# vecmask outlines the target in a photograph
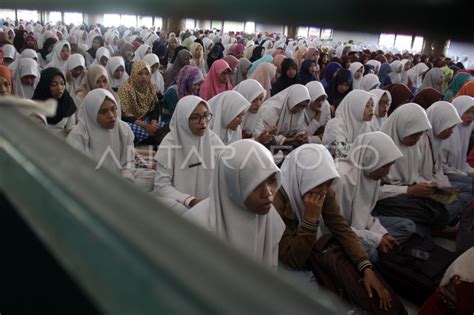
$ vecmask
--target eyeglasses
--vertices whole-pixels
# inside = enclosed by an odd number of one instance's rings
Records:
[[[212,119],[213,115],[212,113],[208,112],[207,112],[202,115],[197,114],[193,114],[189,117],[189,121],[193,123],[197,123],[208,122]]]
[[[386,106],[390,105],[390,101],[386,100],[388,101],[385,101],[381,100],[380,102],[379,100],[379,105]]]

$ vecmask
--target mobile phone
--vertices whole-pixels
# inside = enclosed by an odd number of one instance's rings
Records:
[[[430,257],[430,253],[428,252],[417,249],[411,249],[410,252],[410,256],[411,256],[420,260],[424,261],[428,261]]]

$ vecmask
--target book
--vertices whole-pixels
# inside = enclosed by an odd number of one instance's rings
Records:
[[[433,187],[432,190],[431,199],[437,202],[441,203],[445,205],[449,205],[453,203],[459,196],[460,195],[460,191],[452,187]]]

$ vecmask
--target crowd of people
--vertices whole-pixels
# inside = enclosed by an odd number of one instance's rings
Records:
[[[35,116],[37,122],[95,161],[98,165],[118,174],[147,191],[173,211],[200,225],[257,262],[270,268],[290,270],[298,280],[316,283],[306,276],[321,264],[314,245],[331,234],[354,270],[360,274],[362,282],[341,284],[346,290],[361,285],[374,304],[388,313],[402,314],[406,312],[400,300],[375,270],[380,255],[391,251],[415,234],[449,236],[455,234],[459,220],[470,207],[473,198],[474,156],[471,138],[474,115],[474,91],[473,70],[442,55],[425,55],[381,47],[329,43],[310,38],[290,39],[280,34],[232,32],[224,33],[209,30],[183,31],[179,34],[145,28],[112,27],[24,22],[16,24],[6,22],[0,29],[0,96],[12,95],[38,101],[56,99],[58,109],[53,117]],[[431,198],[434,188],[455,189],[458,193],[455,201],[446,205]],[[466,283],[474,283],[473,268],[449,268]],[[141,155],[144,146],[154,148],[154,158]],[[469,259],[458,259],[457,263],[470,264]],[[447,286],[451,279],[443,280]]]

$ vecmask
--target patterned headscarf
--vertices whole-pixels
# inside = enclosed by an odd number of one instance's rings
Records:
[[[124,116],[128,117],[132,116],[138,119],[140,119],[153,109],[157,100],[156,89],[150,80],[146,86],[139,85],[138,74],[141,70],[146,69],[151,75],[151,69],[145,61],[140,60],[133,63],[131,74],[128,80],[122,84],[118,91],[118,94],[122,103],[122,109]]]

